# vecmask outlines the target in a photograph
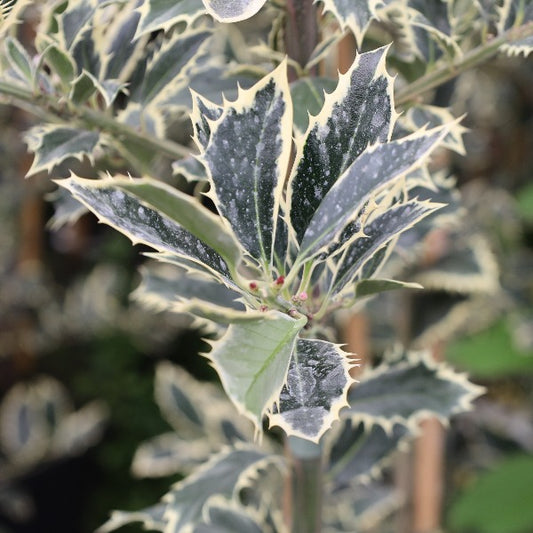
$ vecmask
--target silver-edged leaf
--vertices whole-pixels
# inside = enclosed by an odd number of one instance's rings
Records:
[[[193,198],[159,181],[146,178],[133,179],[121,177],[92,180],[74,176],[64,180],[58,180],[58,184],[67,189],[81,202],[98,216],[100,220],[113,227],[131,239],[135,243],[143,243],[159,251],[172,253],[203,265],[213,272],[221,274],[226,278],[231,278],[230,272],[239,262],[240,250],[231,237],[223,230],[217,218]],[[215,246],[225,258],[211,247]]]
[[[325,96],[325,101],[321,111],[316,117],[311,117],[306,134],[296,140],[297,153],[290,180],[288,194],[291,222],[296,234],[297,241],[301,242],[308,226],[321,202],[333,185],[346,170],[367,147],[378,142],[384,143],[389,140],[395,118],[392,101],[393,87],[392,79],[385,70],[385,58],[386,48],[381,48],[374,51],[358,55],[348,72],[340,77],[335,91]]]
[[[139,522],[148,530],[164,531],[167,523],[165,517],[167,510],[167,503],[160,503],[153,506],[137,511],[130,512],[126,511],[113,511],[109,520],[97,529],[95,533],[108,533],[116,530],[128,524]]]
[[[73,50],[76,45],[87,33],[91,28],[95,12],[98,8],[98,0],[72,0],[67,3],[66,9],[62,12],[56,15],[58,21],[59,31],[64,49],[69,51]]]
[[[412,352],[398,351],[390,362],[386,362],[362,375],[361,382],[350,391],[348,416],[380,425],[388,431],[397,423],[413,426],[422,416],[434,415],[444,421],[454,414],[471,409],[472,401],[483,393],[484,389],[469,382],[466,375],[455,372],[447,364],[434,362],[428,352]]]
[[[207,148],[211,135],[211,123],[219,119],[223,111],[223,107],[216,104],[210,101],[193,91],[192,91],[192,106],[191,121],[193,126],[195,142],[203,149]]]
[[[65,160],[72,157],[80,160],[86,155],[93,163],[93,153],[100,141],[100,132],[49,124],[32,127],[25,135],[25,140],[28,145],[29,150],[35,154],[32,165],[28,171],[28,177],[41,171],[50,171]]]
[[[235,501],[216,496],[210,499],[204,510],[204,521],[196,525],[191,533],[264,533],[264,524],[261,524],[261,517],[259,517],[257,512],[252,514],[252,510],[249,506],[245,507],[237,504]]]
[[[216,21],[227,23],[241,21],[250,18],[258,12],[267,0],[234,0],[229,2],[226,0],[202,0],[207,11]]]
[[[54,73],[58,75],[61,81],[67,88],[76,76],[77,71],[77,67],[72,57],[68,53],[63,50],[56,44],[52,40],[42,53],[44,61]]]
[[[385,3],[381,0],[320,0],[324,5],[324,10],[333,14],[344,31],[348,27],[355,36],[358,46],[360,49],[365,34],[372,20],[377,18],[377,10]]]
[[[134,38],[136,39],[142,35],[158,30],[162,30],[166,32],[179,22],[183,22],[190,24],[204,12],[204,6],[201,0],[143,0],[142,4],[137,9],[140,14],[140,19],[136,33]]]
[[[264,317],[243,323],[231,324],[221,338],[213,343],[213,349],[207,356],[212,362],[228,395],[239,411],[251,419],[259,432],[263,416],[278,400],[280,392],[285,382],[290,361],[296,342],[298,333],[306,323],[306,317],[296,319],[277,311],[264,312]]]
[[[405,447],[407,440],[413,435],[408,427],[399,423],[394,424],[387,430],[377,425],[368,424],[347,418],[343,422],[340,428],[335,431],[332,443],[328,445],[327,476],[332,483],[334,492],[344,487],[367,482],[378,477],[384,467],[391,460],[391,455],[400,448]]]
[[[499,33],[503,33],[511,28],[515,28],[519,25],[524,26],[533,22],[533,2],[530,0],[506,0],[495,8],[498,16],[497,27]],[[533,37],[530,31],[528,35],[521,36],[511,42],[504,44],[501,48],[506,54],[511,56],[523,54],[526,58],[533,50]]]
[[[164,41],[160,49],[153,55],[146,68],[141,86],[132,94],[132,100],[146,106],[156,101],[165,100],[166,94],[169,90],[174,90],[173,85],[177,84],[180,78],[184,79],[183,84],[187,82],[186,72],[195,62],[198,54],[202,52],[201,48],[212,33],[209,29],[201,28],[174,35]]]
[[[342,351],[338,345],[319,340],[299,339],[290,363],[286,381],[272,414],[269,414],[270,424],[280,426],[286,434],[317,442],[339,416],[339,411],[348,404],[346,400],[348,389],[354,381],[350,376],[350,369],[353,365],[349,359],[350,355]]]
[[[29,87],[33,86],[35,75],[35,68],[28,53],[19,41],[12,37],[6,37],[4,43],[5,55],[14,71],[16,72],[18,77],[26,83]]]
[[[212,123],[209,143],[201,155],[207,168],[212,189],[209,194],[221,214],[228,222],[232,230],[252,257],[262,262],[265,266],[271,263],[281,195],[291,149],[292,109],[285,61],[277,69],[249,89],[239,91],[239,98],[234,102],[226,102],[223,113],[217,121]]]
[[[442,204],[436,204],[426,201],[411,200],[407,202],[392,206],[382,212],[378,212],[370,221],[364,224],[362,230],[358,232],[339,260],[332,284],[333,294],[339,293],[345,286],[353,281],[366,262],[372,258],[376,252],[400,234],[413,226],[416,222],[440,208]]]
[[[447,131],[445,128],[436,128],[428,131],[423,131],[398,140],[382,144],[376,144],[366,149],[331,187],[318,206],[305,230],[301,243],[299,255],[300,259],[307,258],[317,253],[337,240],[338,235],[350,220],[354,218],[372,195],[395,180],[405,175],[414,168],[423,164],[432,151],[439,145]]]

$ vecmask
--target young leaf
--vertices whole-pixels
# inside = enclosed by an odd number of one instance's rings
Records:
[[[350,376],[349,372],[352,365],[348,359],[349,355],[341,350],[338,346],[325,341],[317,340],[299,339],[288,370],[287,379],[273,413],[269,416],[270,424],[280,426],[287,435],[292,435],[317,442],[337,418],[340,410],[347,405],[346,398],[348,389],[354,380]]]
[[[306,134],[296,140],[297,152],[289,187],[288,205],[290,205],[291,222],[296,234],[297,241],[301,242],[308,226],[320,203],[333,185],[346,170],[368,146],[379,142],[384,143],[389,140],[395,118],[392,101],[393,81],[385,69],[385,47],[374,51],[358,55],[348,72],[340,77],[337,87],[333,93],[325,95],[325,102],[320,113],[315,117],[311,117]]]
[[[383,144],[377,144],[365,150],[335,183],[321,201],[306,229],[301,242],[300,259],[312,256],[331,243],[350,219],[354,217],[373,193],[401,177],[417,166],[422,165],[424,161],[441,141],[446,132],[442,127],[414,134],[399,140]]]
[[[250,254],[266,266],[271,262],[281,194],[291,149],[292,109],[286,71],[286,64],[282,63],[276,70],[248,90],[240,90],[238,101],[226,104],[222,116],[212,125],[209,143],[202,154],[213,189],[209,194],[219,211],[228,221],[233,231]]]
[[[410,431],[404,424],[393,424],[387,432],[382,427],[375,425],[366,426],[361,422],[349,418],[343,421],[341,428],[337,432],[328,454],[328,470],[327,475],[333,483],[334,491],[344,487],[366,482],[379,476],[383,468],[391,460],[391,455],[404,445],[411,435]]]
[[[230,270],[236,266],[239,254],[239,249],[230,236],[224,232],[216,217],[194,199],[161,182],[147,178],[143,179],[131,179],[120,177],[113,179],[90,180],[74,176],[68,179],[58,181],[59,185],[67,189],[102,220],[127,236],[135,243],[144,243],[159,251],[169,252],[201,264],[214,272],[230,279]],[[224,254],[226,261],[211,246],[213,245]],[[197,236],[192,232],[199,232]]]
[[[46,171],[50,172],[53,168],[68,158],[73,157],[81,160],[84,155],[93,160],[93,153],[100,140],[100,136],[99,132],[67,127],[58,125],[49,124],[34,127],[26,133],[25,140],[28,145],[30,151],[35,153],[34,159],[32,165],[27,174],[29,176],[41,171]]]
[[[402,354],[402,359],[398,359],[389,364],[385,363],[363,375],[360,383],[351,390],[349,396],[350,416],[373,423],[378,423],[387,430],[391,429],[396,422],[412,425],[420,418],[431,413],[444,421],[454,414],[470,409],[472,401],[482,393],[484,389],[469,382],[464,374],[456,373],[444,363],[436,363],[431,360],[429,354],[422,352],[408,352]]]
[[[210,15],[218,21],[226,23],[242,21],[251,17],[257,13],[261,8],[265,4],[266,0],[240,0],[229,2],[226,0],[203,0],[205,8]]]
[[[358,232],[353,243],[349,245],[339,260],[337,269],[334,273],[332,286],[334,295],[338,293],[351,282],[366,262],[373,257],[377,251],[401,233],[411,227],[419,220],[437,210],[442,205],[429,202],[420,202],[416,199],[402,204],[394,205],[383,212],[378,214],[362,228],[362,235]]]
[[[241,412],[251,419],[259,431],[263,416],[278,398],[286,379],[289,364],[296,342],[297,335],[306,322],[305,317],[294,319],[277,311],[271,311],[256,320],[238,324],[231,324],[221,339],[213,343],[213,349],[208,355],[219,375],[227,394]]]
[[[77,67],[71,56],[54,43],[52,43],[43,51],[43,57],[49,66],[59,77],[64,85],[67,86],[72,82],[75,77]]]
[[[185,22],[189,25],[204,12],[204,7],[201,0],[143,0],[142,5],[137,9],[141,16],[137,30],[134,39],[138,39],[141,35],[159,30],[166,32],[173,26],[180,22]]]
[[[363,279],[355,284],[355,298],[362,298],[386,291],[395,290],[406,288],[411,289],[421,289],[424,287],[418,283],[397,281],[398,280],[384,279]]]

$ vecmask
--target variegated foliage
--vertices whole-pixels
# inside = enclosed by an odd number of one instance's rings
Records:
[[[243,441],[250,437],[251,427],[240,423],[232,406],[212,384],[196,381],[184,371],[168,363],[162,363],[156,372],[155,399],[174,430],[140,445],[133,461],[133,472],[141,476],[163,476],[178,472],[191,474],[190,478],[175,485],[159,504],[137,512],[115,512],[99,532],[112,531],[129,522],[142,522],[147,528],[165,532],[190,531],[212,531],[205,522],[215,511],[212,506],[216,502],[218,526],[226,533],[257,532],[284,533],[282,519],[283,472],[286,467],[281,448],[276,442],[266,438],[263,446],[245,447]],[[468,383],[464,375],[457,374],[444,364],[436,364],[427,353],[396,350],[378,367],[362,374],[361,383],[350,392],[350,409],[343,413],[340,423],[321,440],[325,453],[324,519],[331,531],[350,532],[376,522],[402,505],[402,496],[381,479],[383,470],[389,465],[396,451],[408,447],[417,430],[417,422],[428,416],[437,416],[444,422],[452,415],[470,409],[472,400],[481,393],[481,388]],[[221,474],[227,478],[205,486],[204,479],[217,479]],[[193,501],[194,509],[186,511]]]
[[[324,339],[323,324],[334,308],[351,306],[359,295],[406,286],[401,282],[375,278],[391,244],[400,234],[443,205],[414,197],[409,191],[425,182],[416,172],[449,133],[449,126],[426,129],[392,140],[396,117],[392,97],[392,80],[385,70],[385,48],[359,55],[348,72],[340,77],[336,90],[326,96],[321,112],[310,118],[307,130],[295,139],[296,155],[291,163],[293,108],[284,64],[248,90],[240,90],[238,99],[219,106],[195,94],[192,118],[195,137],[211,188],[207,194],[217,210],[216,214],[182,192],[148,178],[131,179],[118,176],[95,181],[74,177],[58,182],[101,218],[136,242],[155,248],[154,256],[179,267],[165,291],[149,289],[147,280],[143,290],[162,306],[228,326],[208,355],[233,403],[261,429],[264,414],[290,434],[317,442],[345,406],[353,360],[340,347]]]
[[[26,142],[35,156],[29,175],[42,171],[51,171],[66,159],[87,157],[92,163],[98,157],[115,151],[123,156],[130,170],[148,172],[158,156],[165,155],[177,160],[188,152],[175,143],[165,143],[168,125],[184,124],[191,107],[190,87],[196,88],[214,99],[220,99],[223,90],[229,95],[235,93],[238,81],[248,84],[244,76],[235,77],[222,72],[225,59],[213,50],[213,26],[196,20],[205,12],[200,1],[163,2],[154,1],[100,2],[96,0],[69,0],[65,3],[49,2],[41,5],[41,19],[34,42],[35,52],[28,51],[14,35],[7,35],[3,40],[0,55],[0,81],[15,87],[17,92],[45,110],[45,120],[26,133]],[[21,9],[14,9],[1,27],[7,33],[15,12],[20,13]],[[154,146],[153,137],[163,140]]]

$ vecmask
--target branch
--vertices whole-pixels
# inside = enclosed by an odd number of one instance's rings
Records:
[[[92,128],[109,135],[120,141],[126,140],[141,143],[159,153],[173,159],[181,159],[190,155],[190,149],[167,139],[156,138],[138,131],[126,124],[121,123],[111,116],[100,111],[86,107],[77,108],[59,103],[50,96],[42,94],[37,95],[30,91],[17,85],[4,81],[0,81],[0,93],[9,97],[14,105],[24,109],[49,122],[58,123],[76,124]]]
[[[451,62],[445,59],[441,60],[440,65],[420,78],[398,90],[395,100],[397,105],[402,105],[416,100],[425,92],[435,88],[464,72],[483,63],[496,55],[499,51],[501,46],[506,44],[515,42],[526,37],[533,35],[533,22],[528,23],[511,29],[502,35],[491,40],[471,50],[459,58]]]

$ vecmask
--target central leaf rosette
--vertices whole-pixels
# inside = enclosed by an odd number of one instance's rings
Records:
[[[337,345],[327,341],[321,325],[334,309],[351,305],[361,295],[407,286],[403,282],[375,277],[399,235],[442,205],[414,198],[410,190],[424,185],[423,172],[416,172],[447,133],[447,127],[424,129],[406,137],[391,139],[396,119],[393,103],[393,81],[385,69],[386,47],[359,55],[331,94],[327,94],[320,114],[310,117],[306,132],[293,138],[293,109],[285,62],[249,89],[239,91],[237,100],[219,106],[194,93],[192,119],[199,157],[206,170],[210,190],[206,193],[216,208],[216,215],[205,208],[200,202],[160,182],[148,179],[109,178],[95,181],[75,177],[59,182],[105,221],[132,238],[157,250],[153,257],[180,267],[163,292],[160,281],[147,273],[140,289],[154,304],[228,326],[213,346],[209,355],[231,400],[260,429],[264,415],[287,433],[317,442],[347,403],[347,392],[352,382],[349,372],[354,360]]]

